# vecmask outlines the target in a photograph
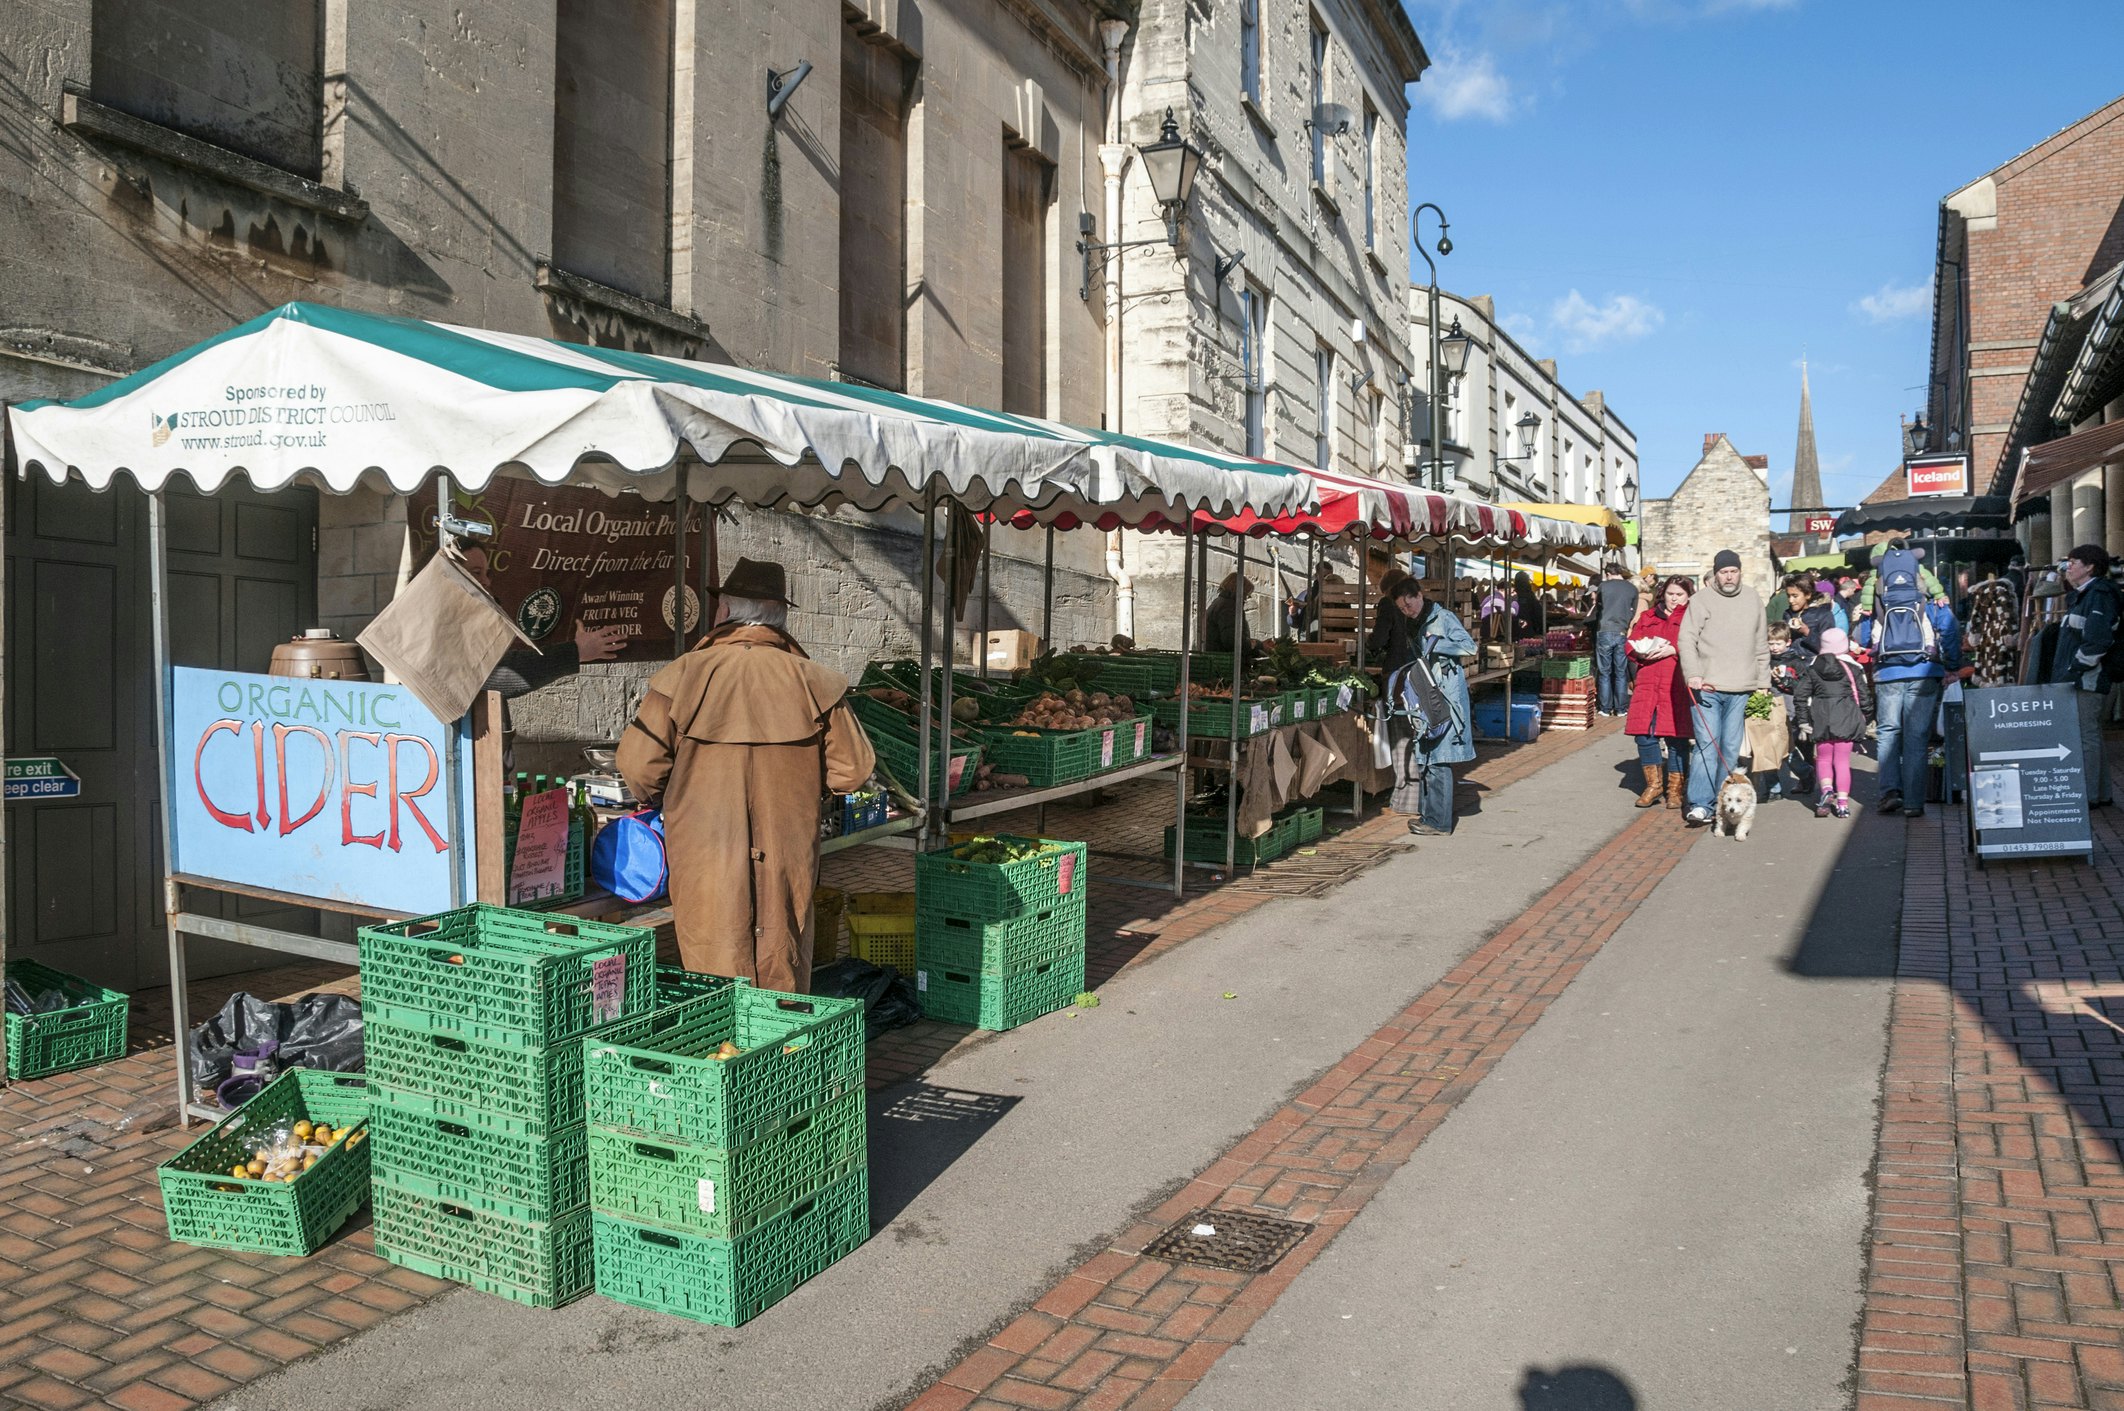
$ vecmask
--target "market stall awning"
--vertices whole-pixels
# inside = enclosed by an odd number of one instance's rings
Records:
[[[1626,522],[1616,513],[1604,505],[1530,502],[1508,502],[1503,507],[1527,516],[1595,527],[1602,531],[1602,541],[1608,547],[1625,547],[1628,541]]]
[[[60,480],[73,473],[102,489],[121,471],[152,491],[180,473],[205,492],[238,478],[266,490],[305,483],[343,494],[364,484],[408,494],[439,469],[470,490],[506,467],[520,467],[547,484],[569,480],[669,499],[682,472],[687,495],[702,501],[876,510],[936,493],[997,514],[1110,516],[1125,522],[1196,511],[1282,513],[1311,508],[1315,486],[1295,469],[865,387],[297,302],[283,306],[70,403],[25,403],[8,413],[20,464]]]
[[[1849,567],[1849,558],[1845,552],[1827,552],[1793,557],[1779,560],[1780,567],[1786,572],[1835,571]]]
[[[2088,469],[2124,459],[2124,419],[2100,425],[2028,448],[2023,455],[2015,481],[2013,507],[2017,514],[2036,499],[2047,495],[2057,486]]]
[[[1932,496],[1912,497],[1856,506],[1840,515],[1833,531],[1838,536],[1900,531],[1929,531],[1945,528],[2006,531],[2010,529],[2006,496]]]

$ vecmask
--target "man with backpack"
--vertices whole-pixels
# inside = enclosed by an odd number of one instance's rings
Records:
[[[1882,590],[1888,585],[1890,572],[1909,575],[1921,596],[1939,605],[1946,606],[1949,602],[1946,590],[1932,571],[1923,565],[1923,552],[1909,550],[1905,540],[1897,539],[1874,546],[1870,556],[1874,571],[1868,577],[1862,589],[1858,592],[1854,618],[1868,616],[1877,610]]]
[[[2060,568],[2072,596],[2059,631],[2048,681],[2074,686],[2087,797],[2092,807],[2105,807],[2112,802],[2102,739],[2102,714],[2110,688],[2124,677],[2124,641],[2119,640],[2120,609],[2124,609],[2117,586],[2108,577],[2112,560],[2103,547],[2089,544],[2073,548]]]
[[[1929,748],[1948,674],[1960,667],[1960,627],[1935,580],[1927,581],[1916,554],[1899,544],[1883,551],[1872,586],[1871,614],[1860,622],[1859,640],[1870,652],[1874,671],[1880,790],[1877,812],[1923,816]]]

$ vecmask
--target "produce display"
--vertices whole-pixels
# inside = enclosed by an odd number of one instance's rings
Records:
[[[1063,694],[1045,690],[1029,702],[1007,723],[1013,727],[1055,730],[1083,730],[1103,727],[1133,719],[1137,712],[1130,696],[1072,689]]]
[[[303,1119],[279,1124],[255,1136],[259,1143],[253,1150],[248,1162],[231,1166],[231,1176],[271,1182],[285,1182],[316,1165],[330,1147],[345,1137],[350,1129],[343,1127],[336,1130],[326,1124]]]
[[[959,860],[998,865],[1022,861],[1058,849],[1061,845],[1029,839],[979,835],[951,849],[951,855]]]

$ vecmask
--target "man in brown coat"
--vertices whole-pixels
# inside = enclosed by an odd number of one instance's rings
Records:
[[[637,799],[663,810],[677,941],[685,967],[695,972],[747,977],[772,991],[809,991],[821,797],[862,787],[875,765],[872,746],[846,701],[847,680],[812,661],[785,631],[787,604],[782,566],[741,558],[721,589],[716,625],[701,642],[656,675],[618,750],[618,767]]]

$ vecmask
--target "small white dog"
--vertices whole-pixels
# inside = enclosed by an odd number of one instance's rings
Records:
[[[1757,796],[1754,782],[1745,770],[1735,769],[1725,779],[1718,794],[1714,833],[1722,830],[1735,841],[1746,840],[1757,810]]]

